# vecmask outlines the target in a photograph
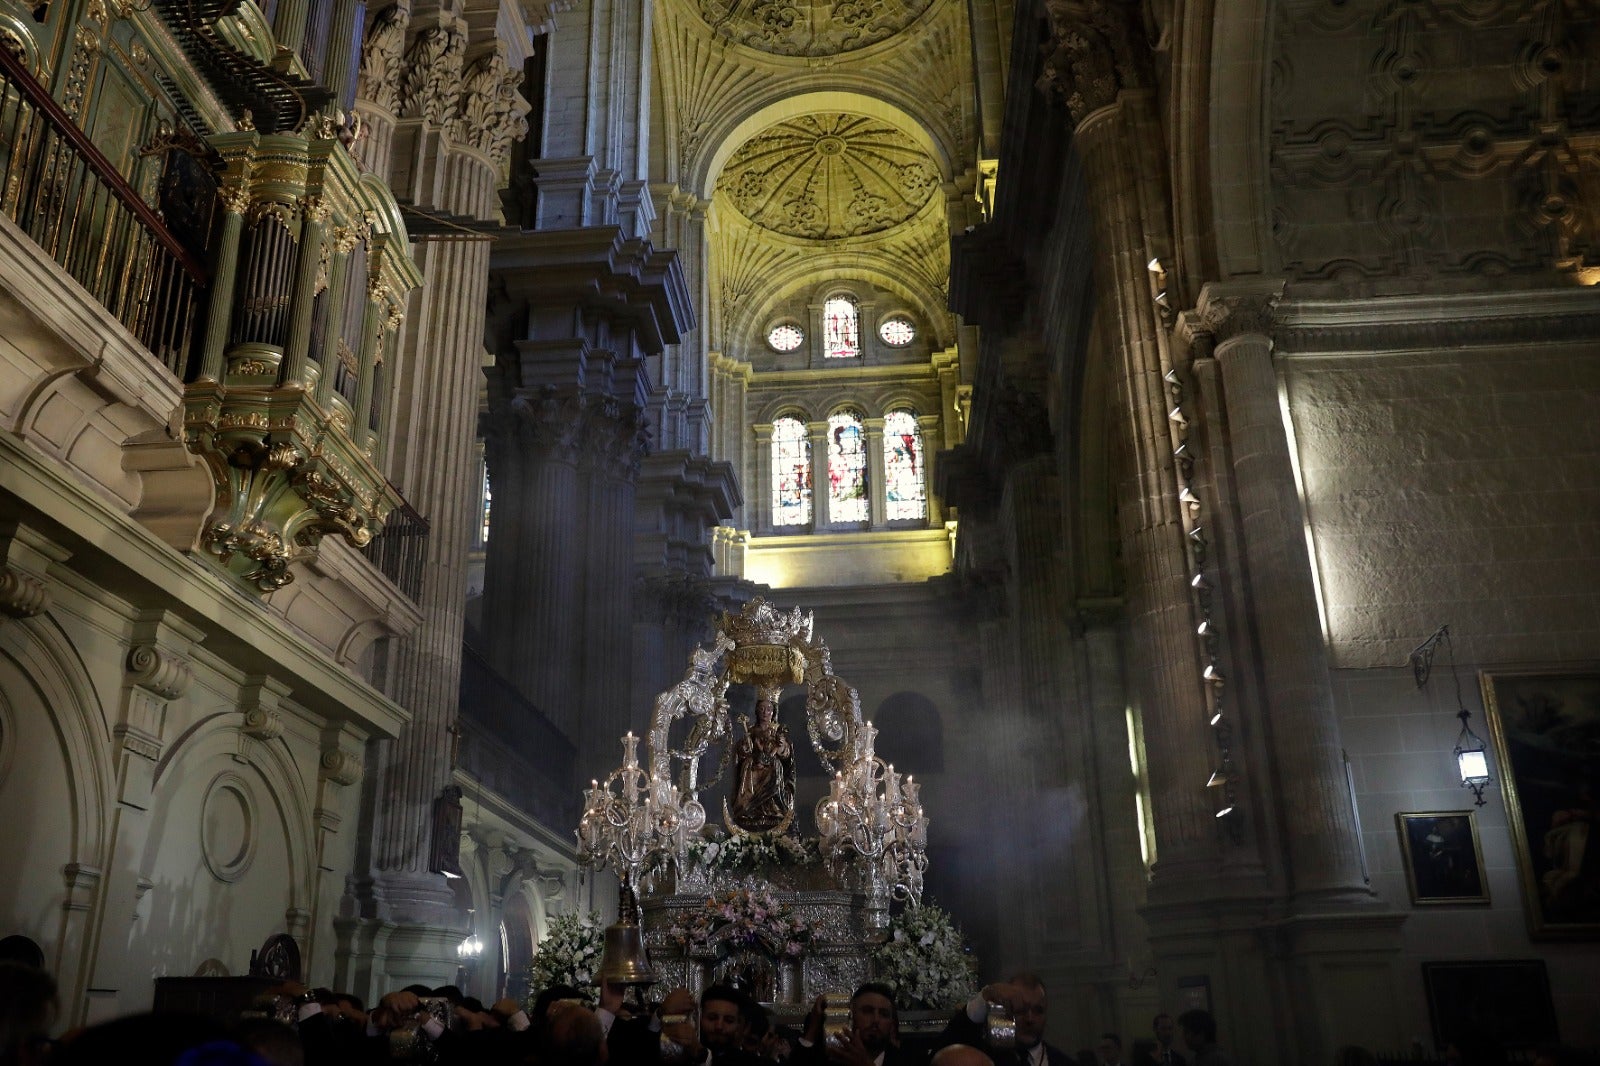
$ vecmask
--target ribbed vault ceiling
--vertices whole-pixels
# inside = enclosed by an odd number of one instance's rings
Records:
[[[941,185],[936,164],[912,138],[886,122],[860,115],[836,112],[805,115],[775,124],[748,141],[731,156],[716,186],[739,212],[758,226],[787,236],[815,240],[862,236],[891,229],[916,215]]]

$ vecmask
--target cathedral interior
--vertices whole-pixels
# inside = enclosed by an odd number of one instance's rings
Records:
[[[1158,1009],[1209,1008],[1239,1062],[1325,1063],[1348,1044],[1391,1053],[1434,1043],[1444,989],[1511,999],[1570,1045],[1600,1039],[1600,476],[1600,7],[1589,0],[136,0],[0,0],[0,811],[0,931],[40,946],[73,1026],[150,1008],[159,978],[242,973],[268,936],[292,938],[309,981],[360,993],[459,980],[487,1002],[517,985],[555,916],[617,907],[615,878],[583,869],[573,839],[585,795],[728,612],[757,599],[809,612],[892,763],[917,775],[928,815],[926,894],[960,921],[985,979],[1034,970],[1049,986],[1051,1039],[1078,1048],[1102,1031],[1143,1032]],[[806,742],[806,693],[792,685],[773,701],[793,744],[801,821],[830,785]]]

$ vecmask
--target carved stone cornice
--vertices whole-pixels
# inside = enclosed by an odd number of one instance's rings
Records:
[[[1493,295],[1477,294],[1454,297],[1391,297],[1381,300],[1286,300],[1279,306],[1275,348],[1286,354],[1356,352],[1380,350],[1445,350],[1468,346],[1524,345],[1589,340],[1600,334],[1600,307],[1591,288]]]
[[[356,96],[384,110],[395,112],[399,109],[402,68],[401,60],[410,19],[409,2],[399,2],[386,7],[373,18],[362,46]]]
[[[1142,88],[1149,84],[1147,50],[1142,34],[1133,23],[1138,14],[1138,6],[1121,0],[1045,0],[1052,34],[1044,47],[1045,58],[1039,88],[1059,94],[1065,101],[1075,123],[1082,123],[1089,115],[1115,102],[1121,90]]]

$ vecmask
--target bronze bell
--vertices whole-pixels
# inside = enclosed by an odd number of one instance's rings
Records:
[[[641,986],[654,984],[657,979],[648,956],[642,931],[639,926],[625,910],[624,916],[605,929],[603,950],[598,976],[601,981],[624,985]]]

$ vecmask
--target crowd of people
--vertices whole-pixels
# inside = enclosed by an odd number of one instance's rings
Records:
[[[58,1008],[54,981],[40,968],[0,960],[0,1066],[376,1066],[408,1062],[428,1066],[921,1066],[1231,1066],[1232,1059],[1218,1048],[1216,1021],[1203,1009],[1155,1015],[1149,1035],[1125,1044],[1117,1033],[1102,1033],[1090,1048],[1071,1055],[1045,1041],[1047,998],[1044,983],[1029,973],[987,986],[953,1014],[941,1034],[903,1037],[891,987],[870,981],[853,991],[846,1016],[830,1015],[827,997],[818,997],[801,1027],[776,1026],[767,1010],[736,986],[713,985],[697,997],[679,987],[651,1008],[629,1008],[620,986],[604,986],[595,1004],[574,988],[547,988],[528,1008],[509,998],[488,1006],[452,987],[412,986],[386,995],[369,1010],[357,996],[286,983],[251,1009],[229,1019],[173,1013],[136,1014],[52,1039]]]
[[[870,981],[853,991],[846,1018],[828,1015],[826,997],[818,997],[802,1027],[776,1026],[769,1012],[737,986],[713,985],[697,997],[685,989],[673,989],[653,1008],[629,1008],[620,986],[604,986],[595,1004],[575,988],[547,988],[528,1008],[509,998],[488,1006],[453,987],[412,986],[390,993],[370,1008],[351,994],[284,984],[233,1019],[167,1013],[130,1016],[52,1039],[58,1008],[54,982],[43,970],[14,962],[0,962],[0,1066],[149,1063],[158,1066],[370,1066],[391,1063],[493,1066],[990,1066],[1226,1066],[1229,1060],[1215,1049],[1215,1025],[1203,1010],[1157,1017],[1152,1040],[1138,1042],[1125,1060],[1121,1038],[1108,1033],[1078,1058],[1045,1043],[1046,1001],[1044,984],[1030,974],[988,986],[958,1011],[938,1037],[902,1038],[892,988]],[[1008,1008],[1012,1031],[1001,1045],[987,1028],[993,1003]]]

